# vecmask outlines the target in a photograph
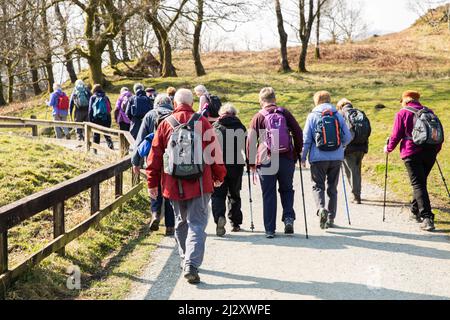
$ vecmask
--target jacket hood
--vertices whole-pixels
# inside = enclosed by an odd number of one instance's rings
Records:
[[[94,94],[98,97],[105,97],[106,95],[104,91],[98,91]]]
[[[217,121],[218,124],[222,125],[227,128],[234,128],[232,129],[238,128],[242,128],[243,126],[242,121],[241,123],[240,119],[235,116],[226,116],[219,118]]]
[[[337,112],[337,110],[335,106],[330,103],[326,103],[315,107],[313,110],[313,112],[321,113],[326,110],[331,110],[333,112]]]
[[[124,97],[131,97],[132,95],[133,94],[129,91],[127,91],[123,93],[119,96],[123,98]]]
[[[154,110],[158,110],[156,111],[161,112],[167,111],[166,110],[171,112],[172,111],[174,110],[172,105],[170,104],[163,104],[161,105],[155,105]]]
[[[146,92],[143,90],[140,89],[136,91],[136,96],[146,96]]]

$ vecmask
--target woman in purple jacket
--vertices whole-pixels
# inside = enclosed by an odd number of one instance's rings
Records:
[[[436,145],[429,145],[419,146],[415,144],[411,138],[415,123],[415,115],[412,109],[421,110],[425,108],[419,103],[420,93],[413,91],[407,91],[403,93],[401,102],[403,107],[396,115],[393,131],[388,144],[385,148],[385,153],[392,153],[400,142],[400,149],[401,157],[404,162],[408,172],[413,190],[414,198],[412,202],[411,212],[415,217],[417,222],[421,223],[421,230],[430,231],[435,231],[434,218],[427,188],[427,179],[436,161],[437,155],[442,148],[442,144]]]
[[[120,92],[120,95],[116,103],[116,108],[114,113],[115,119],[117,123],[119,126],[120,130],[127,131],[131,130],[130,129],[130,125],[131,121],[130,120],[127,116],[125,112],[128,104],[129,99],[132,97],[132,94],[127,87],[123,87]]]

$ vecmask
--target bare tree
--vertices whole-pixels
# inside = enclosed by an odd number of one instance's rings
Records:
[[[432,27],[435,28],[439,27],[443,21],[447,23],[448,30],[450,31],[450,3],[446,0],[409,0],[410,5],[413,9],[420,17],[420,19]]]
[[[288,59],[288,48],[287,50],[288,35],[285,30],[284,25],[284,20],[280,2],[280,0],[275,0],[275,9],[277,20],[277,27],[279,36],[280,44],[281,65],[280,70],[282,72],[291,72],[292,70],[290,67]]]
[[[308,51],[309,44],[313,28],[314,22],[321,10],[323,6],[328,0],[298,0],[299,21],[298,34],[302,44],[300,53],[299,64],[299,72],[307,72],[306,62]]]
[[[195,24],[193,39],[193,44],[192,49],[195,67],[197,76],[202,76],[207,74],[202,63],[201,58],[200,50],[201,34],[203,25],[204,15],[204,0],[197,0],[197,16]]]

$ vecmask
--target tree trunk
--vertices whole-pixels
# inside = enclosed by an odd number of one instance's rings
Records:
[[[53,86],[55,82],[55,80],[53,70],[52,56],[50,55],[48,55],[45,60],[45,67],[47,75],[48,83],[48,93],[51,93],[53,90]]]
[[[321,15],[320,10],[317,15],[316,28],[316,39],[315,54],[315,58],[320,60],[321,59],[320,42],[320,29],[321,19]]]
[[[115,66],[117,65],[119,61],[115,53],[113,42],[111,39],[109,42],[108,40],[108,51],[110,60],[110,64],[113,66]]]
[[[308,48],[308,40],[302,40],[302,45],[299,62],[299,72],[304,73],[308,72],[306,68],[306,63]]]
[[[42,94],[42,90],[39,85],[39,77],[37,68],[35,66],[31,66],[30,71],[32,81],[32,85],[35,97],[41,94]]]
[[[53,90],[53,85],[55,81],[54,78],[52,58],[52,52],[50,42],[50,34],[47,16],[46,8],[41,9],[42,28],[42,32],[44,33],[43,37],[44,41],[44,45],[46,52],[44,59],[45,66],[47,74],[48,82],[48,91],[50,94]]]
[[[288,57],[288,53],[287,46],[288,36],[285,30],[284,25],[284,21],[281,9],[280,1],[279,0],[275,0],[275,7],[277,19],[277,24],[280,41],[281,66],[280,71],[283,72],[290,72],[292,71],[289,64]]]
[[[11,66],[7,66],[7,70],[8,86],[8,95],[7,100],[9,104],[14,102],[14,79],[13,70]]]
[[[121,33],[120,43],[121,43],[122,56],[122,60],[126,62],[129,61],[130,61],[130,57],[128,53],[127,43],[126,32],[127,32],[125,27],[124,27]]]
[[[105,88],[108,84],[103,74],[102,69],[102,59],[101,54],[96,53],[95,55],[91,50],[91,55],[88,59],[88,61],[90,72],[90,82],[92,86],[92,87],[96,84],[101,84]]]
[[[7,103],[4,96],[3,89],[3,85],[2,80],[1,69],[0,72],[0,106],[5,106]]]
[[[69,53],[70,49],[67,33],[67,24],[60,10],[59,5],[57,2],[55,5],[55,13],[57,18],[59,22],[59,24],[62,34],[62,43],[64,50],[65,65],[70,78],[71,83],[75,83],[77,79],[77,77],[74,66],[73,61],[72,55],[73,54]]]
[[[206,74],[204,67],[201,60],[200,46],[201,38],[201,34],[203,22],[204,12],[204,0],[197,0],[198,10],[196,23],[194,32],[193,41],[193,55],[196,72],[197,76],[202,76]]]

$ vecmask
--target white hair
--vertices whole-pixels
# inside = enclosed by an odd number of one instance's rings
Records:
[[[83,80],[79,79],[77,81],[76,79],[75,86],[78,87],[85,86],[85,84]]]
[[[191,91],[187,89],[179,89],[176,93],[174,99],[174,101],[178,104],[176,105],[186,104],[192,106],[194,101],[193,95]]]
[[[199,85],[197,86],[196,86],[194,90],[196,94],[197,93],[202,95],[207,94],[208,94],[208,92],[205,86],[203,85]]]
[[[229,103],[227,103],[221,107],[219,111],[219,115],[221,116],[227,114],[233,115],[237,115],[238,113],[238,111],[233,104]]]
[[[122,87],[120,91],[120,94],[122,94],[126,92],[129,92],[129,89],[126,87]]]
[[[56,91],[56,90],[61,89],[61,84],[57,83],[54,83],[53,86],[53,90]]]

